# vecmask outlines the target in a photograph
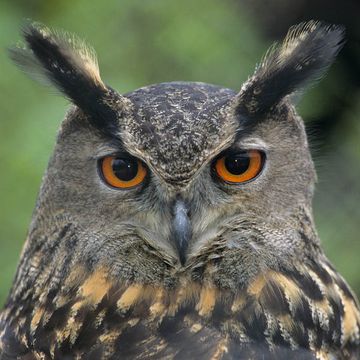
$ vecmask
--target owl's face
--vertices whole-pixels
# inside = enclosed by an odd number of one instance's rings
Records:
[[[236,93],[227,89],[199,83],[166,83],[143,88],[126,95],[133,105],[130,112],[119,121],[113,137],[104,135],[89,125],[85,115],[79,109],[72,109],[63,125],[45,184],[44,199],[51,209],[62,213],[83,232],[84,243],[78,248],[81,258],[90,253],[92,262],[94,252],[101,260],[123,263],[123,255],[137,244],[146,254],[149,250],[164,262],[178,268],[193,264],[202,253],[207,252],[221,239],[222,246],[234,249],[253,250],[254,256],[263,251],[285,251],[290,253],[300,246],[301,239],[288,232],[300,207],[309,206],[314,176],[303,125],[292,107],[287,103],[254,126],[244,118],[231,114]]]
[[[312,225],[311,204],[315,175],[302,120],[297,115],[289,95],[328,68],[340,47],[342,29],[321,27],[317,22],[301,29],[293,29],[284,43],[269,55],[238,93],[221,87],[199,83],[169,83],[152,85],[121,96],[101,81],[96,62],[89,51],[70,43],[45,29],[28,28],[25,37],[32,51],[30,55],[24,50],[16,50],[13,55],[20,65],[41,71],[75,103],[61,127],[55,150],[41,191],[30,234],[45,228],[49,234],[56,232],[60,223],[76,229],[77,238],[70,244],[72,257],[89,265],[105,264],[115,276],[147,280],[168,278],[169,283],[175,274],[193,272],[205,262],[221,260],[221,265],[237,282],[262,268],[280,261],[285,263],[317,244]]]

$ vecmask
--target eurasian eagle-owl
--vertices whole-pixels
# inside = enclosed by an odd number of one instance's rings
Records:
[[[347,285],[325,257],[314,227],[311,204],[316,176],[303,124],[294,107],[293,95],[321,76],[333,61],[343,42],[342,27],[310,21],[291,28],[284,41],[271,49],[239,92],[205,83],[175,82],[152,85],[121,95],[102,81],[93,51],[72,36],[59,34],[39,25],[29,25],[23,30],[27,48],[11,49],[11,57],[29,73],[50,81],[74,103],[61,126],[54,151],[44,178],[13,286],[0,319],[0,359],[354,359],[359,357],[359,329],[360,317],[357,302]]]

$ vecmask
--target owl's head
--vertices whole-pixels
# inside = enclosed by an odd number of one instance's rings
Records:
[[[192,272],[211,261],[220,265],[238,281],[266,266],[279,266],[319,246],[312,224],[311,203],[316,175],[310,154],[303,122],[297,114],[293,103],[294,95],[325,72],[342,46],[343,28],[314,22],[310,22],[292,27],[283,43],[272,48],[239,92],[217,86],[200,83],[177,82],[152,85],[121,95],[102,81],[93,51],[73,37],[60,35],[36,24],[29,26],[23,31],[28,48],[11,50],[12,58],[30,73],[48,80],[74,103],[61,127],[54,152],[44,179],[30,231],[29,246],[48,248],[54,262],[65,256],[56,249],[55,242],[63,241],[71,259],[66,264],[82,261],[90,267],[103,263],[117,276],[148,281],[166,278],[170,282],[174,274]]]

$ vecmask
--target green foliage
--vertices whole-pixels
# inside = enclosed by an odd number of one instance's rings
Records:
[[[0,5],[0,48],[4,49],[20,40],[19,30],[24,19],[28,18],[76,33],[90,42],[98,52],[102,76],[106,83],[123,93],[151,83],[177,80],[200,81],[218,84],[238,89],[251,73],[269,44],[262,39],[252,18],[234,1],[203,0],[178,2],[165,0],[110,0],[104,3],[81,0],[46,1],[42,0],[27,1],[23,0],[7,1],[3,0]],[[0,132],[0,160],[2,170],[0,180],[0,261],[1,265],[0,286],[0,304],[4,301],[12,280],[31,215],[39,185],[54,143],[57,129],[64,114],[67,104],[66,100],[54,95],[52,91],[31,81],[13,66],[3,52],[0,58],[0,107],[1,111]],[[356,119],[360,114],[360,107],[356,112],[348,114],[354,127],[348,129],[340,128],[334,147],[320,170],[320,189],[315,204],[318,227],[329,257],[360,294],[360,277],[358,273],[357,257],[360,252],[360,243],[357,236],[359,209],[355,194],[360,193],[358,181],[360,153],[359,144],[360,128]],[[337,75],[335,70],[326,82],[307,96],[300,109],[309,118],[314,117],[321,111],[328,92],[338,92],[338,83],[341,73]]]

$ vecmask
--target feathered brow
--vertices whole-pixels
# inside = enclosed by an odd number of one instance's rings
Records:
[[[304,88],[308,84],[321,78],[328,68],[331,65],[344,43],[344,28],[340,26],[324,24],[319,22],[311,21],[306,23],[302,23],[289,29],[288,33],[282,44],[276,45],[269,49],[263,60],[256,70],[254,74],[244,85],[238,96],[237,103],[237,112],[251,117],[259,115],[264,113],[279,102],[286,96]]]
[[[76,105],[88,115],[90,123],[102,132],[113,137],[117,130],[117,121],[120,116],[126,102],[122,96],[105,86],[101,79],[94,50],[73,35],[56,32],[38,24],[31,24],[23,28],[23,35],[28,48],[10,48],[10,56],[17,65],[32,76],[41,80],[49,80]]]

